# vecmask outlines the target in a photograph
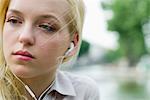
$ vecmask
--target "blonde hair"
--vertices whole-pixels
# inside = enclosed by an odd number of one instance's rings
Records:
[[[20,100],[27,99],[24,96],[25,87],[24,89],[23,84],[21,84],[9,69],[7,66],[7,64],[4,58],[2,44],[3,41],[2,40],[3,25],[5,20],[5,16],[8,8],[9,6],[10,0],[0,0],[0,30],[1,34],[0,41],[0,59],[0,99],[2,98],[4,100]],[[84,5],[82,0],[67,0],[67,1],[69,4],[71,11],[66,15],[70,18],[73,19],[69,25],[69,31],[71,32],[73,31],[78,33],[79,35],[79,44],[81,44],[81,40],[82,36],[81,36],[83,24],[84,16]],[[79,51],[79,48],[78,49]]]

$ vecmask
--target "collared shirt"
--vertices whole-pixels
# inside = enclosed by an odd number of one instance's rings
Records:
[[[56,78],[54,84],[50,87],[47,88],[42,94],[39,98],[38,100],[99,100],[99,90],[96,84],[92,79],[85,77],[78,76],[70,73],[68,72],[58,71],[56,75]]]

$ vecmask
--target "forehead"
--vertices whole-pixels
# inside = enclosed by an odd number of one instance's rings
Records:
[[[10,9],[19,11],[24,13],[25,14],[34,14],[32,15],[45,14],[52,13],[56,15],[56,16],[60,16],[65,13],[65,12],[69,10],[69,2],[68,4],[67,0],[11,0],[8,10]]]

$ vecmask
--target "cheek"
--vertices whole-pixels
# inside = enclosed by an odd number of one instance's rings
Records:
[[[42,54],[41,52],[41,57],[42,55],[41,59],[45,59],[44,62],[44,64],[51,65],[51,66],[55,65],[59,63],[61,59],[60,59],[62,55],[63,57],[65,50],[66,52],[66,47],[65,47],[62,45],[60,44],[62,43],[52,42],[48,44],[50,45],[46,46],[45,44],[44,48],[40,49],[42,53],[43,52]]]
[[[9,54],[10,54],[12,50],[15,45],[15,41],[16,35],[15,36],[14,32],[9,26],[5,25],[4,26],[3,32],[2,35],[3,33],[2,38],[3,43],[2,41],[3,47],[3,49],[4,55],[6,59],[9,58]]]
[[[51,40],[51,42],[46,44],[41,47],[41,49],[44,54],[44,55],[53,57],[58,56],[59,56],[63,53],[60,52],[64,50],[62,50],[62,45],[59,44],[61,43],[56,42],[52,42]]]
[[[9,41],[7,41],[7,39],[4,38],[4,40],[3,40],[3,53],[4,53],[4,57],[5,57],[6,61],[9,59],[10,55],[9,55],[11,50],[10,42]],[[7,41],[7,42],[6,42]]]
[[[2,36],[3,40],[2,39],[3,43],[3,47],[4,51],[7,51],[9,47],[10,44],[11,46],[11,38],[13,37],[9,35],[9,31],[6,31],[8,30],[4,28],[4,30],[2,34],[4,35]],[[11,48],[10,47],[10,49],[11,49]]]
[[[45,43],[45,44],[39,47],[42,49],[46,54],[47,52],[47,55],[57,56],[61,56],[64,55],[65,52],[69,46],[70,40],[69,38],[65,38],[61,37],[57,39],[54,39]]]
[[[11,29],[8,25],[4,25],[3,34],[2,32],[3,36],[3,42],[4,46],[7,45],[11,45],[12,47],[13,42],[11,41],[13,41],[15,37],[14,30]]]
[[[38,61],[39,65],[46,66],[43,68],[47,68],[48,67],[49,69],[49,66],[53,66],[58,64],[59,60],[58,62],[58,57],[61,56],[60,52],[56,43],[55,45],[53,44],[48,45],[50,46],[43,46],[43,48],[39,50],[41,51],[38,52],[39,55],[38,56],[39,60],[38,58],[39,62]]]

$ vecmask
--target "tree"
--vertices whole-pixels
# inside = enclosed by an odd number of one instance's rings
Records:
[[[150,17],[150,0],[112,0],[112,3],[103,3],[103,8],[105,9],[109,8],[113,13],[113,17],[108,22],[108,30],[115,31],[119,34],[119,49],[122,55],[128,59],[129,63],[130,66],[134,66],[139,60],[142,56],[143,55],[147,53],[147,51],[145,43],[143,29],[143,25],[147,23],[149,21]]]

